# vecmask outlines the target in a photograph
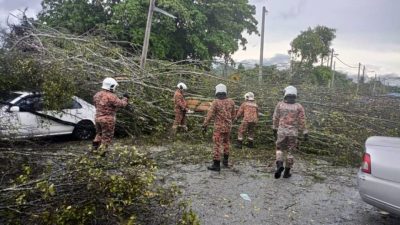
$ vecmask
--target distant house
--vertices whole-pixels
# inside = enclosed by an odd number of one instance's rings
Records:
[[[394,92],[393,93],[389,93],[384,96],[391,97],[400,98],[400,93]]]

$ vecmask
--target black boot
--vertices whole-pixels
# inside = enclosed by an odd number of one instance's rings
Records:
[[[251,139],[250,141],[249,139],[247,147],[251,148],[255,148],[254,143]]]
[[[235,146],[236,148],[241,149],[242,149],[242,147],[243,141],[241,140],[237,140],[237,142]]]
[[[284,171],[283,179],[284,178],[290,178],[291,177],[291,173],[290,172],[291,168],[287,168],[287,166]]]
[[[100,145],[100,142],[94,142],[93,140],[92,145],[92,151],[97,151]]]
[[[281,176],[281,174],[283,171],[284,170],[283,163],[282,161],[278,161],[276,162],[277,168],[274,175],[275,177],[275,179],[279,179]]]
[[[229,155],[225,154],[224,155],[223,162],[223,166],[228,167],[229,166],[228,163]]]
[[[214,160],[212,165],[207,167],[208,170],[216,171],[220,171],[220,161],[218,160]]]

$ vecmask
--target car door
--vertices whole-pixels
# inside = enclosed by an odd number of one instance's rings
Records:
[[[50,121],[49,132],[51,135],[60,134],[69,134],[73,132],[74,128],[74,124],[78,123],[80,119],[79,118],[81,112],[78,110],[82,108],[82,107],[78,102],[72,99],[63,106],[62,110],[48,110],[42,113],[50,116],[56,119],[57,120],[53,120],[49,119]]]
[[[40,96],[28,96],[23,98],[14,105],[19,106],[19,111],[17,112],[11,112],[16,114],[18,119],[19,125],[17,131],[18,129],[18,136],[22,136],[27,137],[40,135],[39,128],[38,116],[30,112],[33,111],[40,109],[42,106],[40,98]]]
[[[77,124],[82,118],[82,106],[80,103],[73,99],[72,99],[65,105],[64,106],[62,112],[63,112],[62,119],[62,120],[74,123],[75,124]],[[74,126],[71,131],[72,133]]]
[[[0,105],[0,129],[1,133],[0,138],[3,137],[9,138],[12,137],[16,137],[21,136],[19,129],[21,128],[21,126],[18,117],[18,112],[11,112],[10,109],[11,105]]]

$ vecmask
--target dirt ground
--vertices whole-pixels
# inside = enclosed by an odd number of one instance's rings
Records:
[[[163,186],[176,185],[182,189],[182,199],[188,201],[201,220],[201,224],[214,225],[257,224],[288,224],[299,225],[318,224],[395,225],[400,224],[400,218],[381,214],[378,210],[362,201],[358,193],[356,179],[357,168],[332,166],[329,160],[321,160],[314,156],[307,156],[300,154],[295,154],[296,160],[292,177],[288,179],[273,179],[273,150],[255,149],[232,150],[231,157],[232,166],[217,172],[208,171],[206,167],[211,162],[211,143],[201,144],[188,144],[184,142],[175,142],[162,145],[138,145],[138,149],[146,153],[155,160],[159,168],[157,174],[158,180]],[[91,142],[76,142],[60,140],[46,144],[47,151],[40,152],[40,154],[53,154],[55,150],[58,154],[77,155],[84,153],[89,146]],[[130,143],[119,140],[116,144],[125,145]],[[244,199],[241,194],[246,198],[246,194],[250,199]]]

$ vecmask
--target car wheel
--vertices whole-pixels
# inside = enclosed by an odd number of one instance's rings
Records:
[[[90,121],[80,121],[75,127],[73,134],[74,137],[80,140],[88,140],[93,138],[95,134],[95,128],[92,122]]]

